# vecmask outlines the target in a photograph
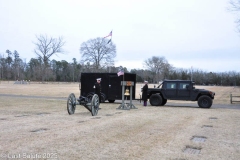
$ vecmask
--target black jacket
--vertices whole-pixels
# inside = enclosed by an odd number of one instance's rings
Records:
[[[147,96],[148,84],[145,84],[143,88],[142,89],[142,100],[147,101]]]

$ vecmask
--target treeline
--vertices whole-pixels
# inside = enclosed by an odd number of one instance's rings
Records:
[[[157,73],[149,70],[137,69],[133,69],[129,71],[125,68],[121,66],[117,67],[111,66],[103,68],[96,70],[93,65],[87,64],[83,65],[77,62],[75,57],[72,62],[68,62],[64,60],[60,61],[53,60],[49,61],[47,69],[45,73],[45,81],[52,81],[75,82],[79,82],[81,77],[80,77],[82,72],[90,72],[117,73],[121,68],[126,73],[135,73],[137,76],[137,82],[142,82],[147,79],[151,83],[157,83],[164,79],[172,79],[191,80],[195,80],[196,84],[207,85],[237,86],[240,86],[240,73],[232,71],[220,73],[209,72],[205,72],[199,69],[193,69],[167,68],[167,71],[162,71]],[[17,51],[14,51],[12,55],[9,55],[5,58],[1,56],[0,59],[0,80],[22,80],[41,81],[43,72],[42,71],[43,63],[40,58],[38,59],[32,58],[28,63],[19,58],[19,55]]]
[[[96,69],[95,65],[91,65],[90,63],[81,64],[77,62],[74,57],[72,62],[68,62],[64,60],[60,61],[52,60],[48,62],[47,69],[41,58],[33,58],[28,62],[24,61],[19,57],[19,53],[15,50],[12,54],[8,49],[6,52],[8,54],[6,58],[0,55],[0,80],[23,80],[38,81],[42,81],[43,73],[46,81],[76,82],[80,81],[82,72],[93,72],[112,73],[116,73],[120,70],[122,70],[126,73],[135,73],[137,76],[137,82],[142,82],[147,79],[151,83],[159,83],[162,79],[168,79],[194,80],[196,84],[205,85],[211,85],[234,86],[240,86],[240,73],[233,71],[216,73],[212,72],[206,72],[199,69],[189,69],[175,68],[168,64],[167,61],[161,62],[161,70],[154,70],[150,68],[144,70],[142,69],[133,69],[129,71],[125,67],[121,66],[117,67],[113,66],[109,66]],[[153,66],[152,68],[157,68]]]
[[[240,86],[240,73],[238,72],[233,71],[217,73],[211,72],[205,72],[199,69],[187,69],[175,68],[171,70],[170,70],[167,76],[166,76],[162,79],[159,80],[168,79],[190,80],[194,80],[197,85],[210,85],[229,86]],[[137,75],[137,80],[138,82],[142,82],[144,78],[145,79],[147,80],[151,83],[158,83],[158,81],[154,80],[154,74],[151,72],[147,70],[131,70],[131,73],[136,73]]]
[[[28,62],[22,60],[16,50],[13,52],[6,50],[7,56],[0,55],[0,80],[22,80],[39,81],[46,82],[44,81],[78,82],[80,81],[82,72],[88,72],[117,73],[120,69],[126,73],[135,73],[137,76],[137,82],[142,82],[147,79],[151,83],[158,83],[164,79],[170,79],[193,80],[198,84],[205,85],[240,86],[240,73],[233,71],[217,73],[211,72],[206,72],[199,69],[188,69],[176,68],[169,64],[165,57],[154,56],[145,60],[143,63],[145,69],[133,69],[129,72],[124,66],[114,67],[114,59],[116,56],[116,46],[111,40],[110,44],[106,38],[95,38],[82,43],[80,48],[81,62],[77,62],[75,57],[71,60],[73,62],[50,60],[51,56],[59,53],[63,53],[63,47],[65,43],[64,39],[61,37],[55,38],[44,35],[38,35],[34,43],[35,47],[34,52],[38,58],[33,58]]]

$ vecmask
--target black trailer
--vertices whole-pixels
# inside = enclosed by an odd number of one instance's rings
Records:
[[[81,77],[80,82],[81,82],[80,95],[89,99],[94,95],[94,87],[93,87],[96,82],[97,77],[98,78],[101,78],[101,93],[102,91],[101,98],[101,102],[105,102],[107,100],[111,103],[112,103],[116,100],[121,100],[122,98],[122,90],[121,81],[130,81],[134,82],[134,85],[132,89],[132,97],[133,101],[135,99],[136,83],[136,74],[128,73],[124,73],[124,75],[118,76],[117,73],[81,73]]]

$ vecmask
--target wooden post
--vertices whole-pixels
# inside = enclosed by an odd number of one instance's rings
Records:
[[[133,105],[132,102],[132,86],[134,86],[134,82],[131,82],[130,87],[130,104],[128,104],[128,107],[131,109],[139,109]]]
[[[116,109],[128,110],[131,108],[127,107],[127,106],[124,101],[124,90],[126,85],[126,81],[121,81],[122,89],[122,101],[121,105],[117,108]]]

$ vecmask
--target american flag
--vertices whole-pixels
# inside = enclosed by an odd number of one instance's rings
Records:
[[[112,36],[112,30],[108,35],[103,38],[105,38],[111,36]]]
[[[124,75],[124,72],[123,71],[119,71],[117,74],[118,76],[123,75]]]

